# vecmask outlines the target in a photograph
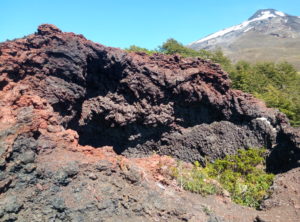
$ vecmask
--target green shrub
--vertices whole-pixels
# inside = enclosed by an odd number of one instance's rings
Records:
[[[129,52],[143,52],[149,55],[153,55],[154,53],[158,53],[158,51],[154,50],[148,50],[148,49],[133,45],[128,48],[124,50],[126,51]]]
[[[162,44],[162,46],[159,46],[159,50],[161,53],[173,55],[171,54],[179,54],[184,57],[201,57],[202,54],[199,52],[192,49],[186,47],[174,39],[168,39],[167,41]]]
[[[226,57],[220,49],[214,51],[200,50],[199,51],[189,48],[186,47],[182,44],[174,39],[170,38],[172,39],[169,39],[160,46],[159,45],[159,50],[161,53],[168,54],[179,54],[184,57],[199,57],[203,59],[209,59],[216,63],[219,63],[227,72],[231,67],[231,63],[230,59]]]
[[[266,173],[264,169],[265,161],[265,157],[266,149],[250,149],[246,150],[239,150],[236,155],[228,155],[223,159],[219,159],[212,163],[208,163],[204,168],[199,166],[197,161],[191,169],[181,167],[183,166],[178,166],[172,170],[172,174],[180,183],[184,189],[197,193],[204,194],[212,194],[221,193],[222,189],[227,190],[231,195],[232,200],[236,203],[251,207],[258,207],[263,199],[269,194],[268,191],[274,179],[274,175]]]
[[[217,185],[212,182],[208,175],[206,171],[202,170],[203,168],[200,167],[198,162],[197,161],[193,167],[194,168],[189,168],[183,167],[181,162],[179,162],[177,166],[178,167],[173,168],[172,171],[172,176],[176,178],[177,178],[178,182],[183,189],[188,190],[192,192],[201,194],[203,195],[220,193],[220,189]]]
[[[277,108],[282,112],[286,114],[293,126],[300,126],[300,77],[293,66],[285,62],[276,64],[274,63],[258,63],[254,65],[250,65],[249,63],[241,61],[236,64],[229,72],[233,88],[241,90],[245,92],[251,93],[257,97],[265,101],[267,106]]]

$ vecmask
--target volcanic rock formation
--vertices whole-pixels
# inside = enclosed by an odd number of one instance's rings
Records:
[[[0,191],[1,195],[0,208],[0,218],[5,221],[20,220],[34,215],[33,221],[85,221],[97,221],[95,215],[105,219],[101,221],[118,221],[126,216],[134,221],[142,221],[140,216],[149,218],[162,217],[167,221],[185,221],[200,217],[204,213],[192,204],[184,204],[184,197],[168,197],[162,198],[159,192],[150,192],[147,185],[140,186],[144,174],[133,167],[124,167],[120,157],[106,147],[111,145],[116,153],[132,157],[146,156],[154,153],[169,155],[185,161],[199,161],[204,163],[204,158],[212,160],[235,152],[238,148],[257,147],[267,147],[270,151],[268,162],[269,169],[275,171],[283,171],[300,165],[300,139],[299,130],[290,127],[287,118],[277,110],[267,108],[264,103],[245,93],[230,88],[230,81],[227,74],[217,65],[199,58],[182,58],[177,55],[170,56],[158,54],[151,56],[141,53],[127,53],[122,50],[108,47],[87,40],[81,35],[62,32],[53,25],[41,25],[36,33],[17,40],[0,43]],[[116,162],[120,165],[119,169],[112,167]],[[100,182],[96,178],[102,178]]]
[[[299,134],[289,126],[287,118],[281,113],[273,109],[269,109],[261,102],[250,95],[239,91],[230,89],[230,81],[227,74],[217,65],[201,59],[183,58],[179,56],[155,55],[150,57],[141,53],[127,53],[119,49],[106,47],[87,40],[82,36],[71,33],[64,33],[52,25],[40,25],[37,33],[15,41],[1,44],[1,90],[5,92],[14,89],[11,84],[23,87],[22,94],[30,93],[43,99],[59,116],[58,124],[76,131],[79,135],[79,143],[83,145],[91,145],[96,147],[107,146],[113,146],[115,151],[133,156],[139,156],[155,152],[173,156],[186,161],[203,160],[204,155],[213,159],[232,153],[239,148],[254,147],[266,147],[274,152],[280,151],[280,159],[274,158],[282,170],[283,164],[287,167],[296,166],[299,159]]]

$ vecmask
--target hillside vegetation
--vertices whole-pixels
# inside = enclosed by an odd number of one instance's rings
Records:
[[[269,62],[261,62],[253,65],[245,61],[240,61],[236,63],[232,63],[230,59],[225,56],[221,50],[210,51],[202,50],[197,51],[186,47],[180,43],[173,39],[169,39],[156,50],[150,50],[136,46],[132,46],[125,50],[130,51],[135,51],[144,52],[150,55],[156,53],[173,54],[177,53],[184,57],[200,57],[205,59],[209,59],[216,63],[220,64],[224,70],[228,72],[232,82],[232,87],[252,94],[257,97],[265,101],[268,107],[278,108],[282,112],[286,114],[293,126],[300,126],[300,75],[292,65],[286,62],[279,63]]]

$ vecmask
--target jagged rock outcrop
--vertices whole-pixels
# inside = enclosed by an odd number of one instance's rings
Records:
[[[174,156],[180,159],[188,161],[203,160],[204,155],[213,159],[235,152],[238,148],[253,147],[268,147],[274,153],[270,162],[273,169],[297,166],[300,158],[299,145],[299,131],[291,129],[285,116],[276,110],[267,108],[262,102],[243,92],[230,89],[230,81],[227,74],[216,64],[197,58],[182,58],[177,55],[172,56],[158,55],[148,56],[142,53],[127,53],[119,49],[111,48],[86,40],[83,36],[62,32],[53,25],[41,25],[38,29],[37,33],[15,41],[2,43],[0,47],[1,53],[1,76],[0,85],[3,92],[13,90],[15,85],[23,87],[22,94],[33,94],[41,98],[59,115],[58,124],[78,132],[80,144],[98,147],[107,145],[113,146],[116,152],[134,156],[149,154],[155,152]]]
[[[174,188],[158,182],[152,178],[151,169],[161,170],[165,163],[160,158],[128,159],[116,154],[124,154],[132,157],[148,155],[154,152],[173,156],[180,159],[189,161],[219,158],[242,147],[264,146],[270,149],[268,161],[270,170],[281,171],[299,166],[299,130],[290,127],[285,116],[276,110],[266,108],[262,102],[243,92],[230,89],[230,81],[227,74],[222,71],[218,65],[201,59],[189,59],[178,56],[157,55],[149,56],[142,53],[127,53],[119,49],[106,47],[86,40],[83,36],[62,32],[53,25],[41,25],[36,33],[21,39],[0,43],[0,221],[7,221],[242,221],[258,221],[258,218],[270,218],[274,221],[293,221],[299,212],[299,204],[292,201],[293,195],[285,195],[285,189],[280,189],[280,180],[274,189],[280,197],[287,197],[284,206],[279,204],[277,196],[272,197],[269,202],[265,202],[265,208],[271,208],[272,214],[261,212],[235,205],[222,197],[205,198],[198,195],[181,192]],[[278,178],[290,178],[297,187],[299,176],[297,169]],[[283,217],[282,210],[287,208],[289,213]],[[294,193],[294,187],[287,189]],[[157,178],[164,177],[158,173]],[[151,164],[150,171],[146,166]]]

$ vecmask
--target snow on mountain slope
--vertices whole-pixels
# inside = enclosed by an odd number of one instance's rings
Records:
[[[263,9],[258,11],[247,20],[237,25],[224,29],[193,42],[187,45],[187,47],[197,50],[203,49],[208,50],[214,50],[220,48],[223,50],[224,54],[231,58],[234,62],[240,60],[244,60],[252,62],[263,61],[273,61],[278,62],[283,61],[287,61],[295,65],[300,71],[300,17],[291,15],[274,9]]]
[[[253,16],[248,20],[238,25],[227,28],[210,35],[204,38],[191,43],[192,44],[188,44],[191,45],[199,43],[204,42],[211,39],[222,36],[230,32],[239,30],[244,29],[250,25],[254,22],[257,21],[268,19],[274,17],[282,17],[286,16],[286,14],[282,12],[274,10],[262,10],[260,11],[259,11]],[[247,28],[247,31],[243,31],[246,32],[253,28],[251,27]]]

